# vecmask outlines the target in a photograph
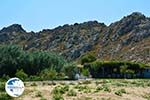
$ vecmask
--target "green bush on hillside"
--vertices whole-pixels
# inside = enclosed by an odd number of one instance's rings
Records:
[[[81,55],[80,61],[81,59],[81,64],[88,63],[92,62],[96,60],[96,57],[89,53],[86,54],[82,56]]]

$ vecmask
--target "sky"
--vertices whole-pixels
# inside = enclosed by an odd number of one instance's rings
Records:
[[[0,0],[0,29],[1,29],[8,26],[12,24],[21,24],[23,28],[27,31],[36,31],[34,32],[40,31],[43,29],[51,29],[61,25],[68,24],[81,23],[83,22],[97,20],[98,22],[102,22],[106,24],[107,25],[114,22],[119,20],[124,16],[131,14],[133,12],[140,12],[144,14],[146,16],[150,17],[150,0]]]

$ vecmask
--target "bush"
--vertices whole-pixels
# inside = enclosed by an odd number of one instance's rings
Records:
[[[0,84],[0,93],[5,91],[5,84],[6,83],[2,82]]]
[[[81,64],[88,63],[92,62],[96,60],[96,57],[89,53],[86,54],[80,57],[82,58],[79,60],[81,60]]]
[[[22,49],[18,46],[14,45],[0,45],[0,63],[1,61],[0,68],[0,76],[1,78],[4,74],[6,75],[10,75],[8,76],[13,77],[15,75],[16,71],[19,66],[18,65],[19,58],[22,53]]]
[[[121,92],[126,94],[126,90],[124,89],[119,90],[121,91]]]
[[[10,79],[9,75],[3,74],[2,79],[1,77],[1,81],[5,82]]]
[[[61,72],[63,67],[66,62],[62,57],[54,53],[45,51],[33,51],[31,52],[25,52],[27,53],[23,55],[19,61],[20,65],[24,66],[23,67],[23,70],[29,75],[35,75],[39,74],[42,70],[47,69],[52,69],[59,73],[60,72]]]
[[[70,79],[75,79],[75,75],[78,71],[77,66],[75,63],[68,63],[64,65],[64,72],[69,78]]]
[[[43,69],[45,70],[41,71],[40,76],[42,80],[52,80],[56,79],[57,72],[55,70],[51,69]]]
[[[8,94],[4,93],[0,93],[0,100],[13,100],[13,98],[11,98]]]
[[[69,85],[64,85],[66,86],[57,86],[53,89],[52,93],[55,94],[65,94],[65,92],[69,90]]]
[[[63,88],[64,91],[68,91],[69,89],[69,85],[64,85]]]
[[[97,60],[95,61],[85,65],[84,68],[88,68],[90,73],[91,74],[93,78],[117,78],[115,77],[120,78],[134,78],[136,77],[141,78],[142,76],[142,74],[137,76],[137,73],[142,73],[142,72],[146,66],[148,67],[148,65],[144,65],[145,64],[141,65],[144,67],[140,67],[141,64],[137,63],[128,62],[124,62],[108,61],[103,62],[105,61],[103,61]],[[150,66],[149,67],[150,69]]]
[[[47,100],[47,99],[43,97],[42,96],[40,100]]]
[[[122,93],[120,91],[116,91],[115,94],[119,96],[122,96]]]
[[[101,60],[97,60],[91,63],[90,64],[90,70],[89,70],[91,75],[92,75],[93,78],[98,78],[101,73],[102,76],[104,72],[103,72],[102,68],[103,62],[99,61]]]
[[[15,73],[16,77],[17,77],[21,79],[21,80],[25,80],[29,77],[28,76],[21,68],[21,70],[17,70],[16,75]]]
[[[72,89],[68,91],[67,96],[76,96],[78,94]]]
[[[61,94],[54,94],[52,100],[64,100],[63,95]]]
[[[146,100],[150,100],[150,93],[145,93],[142,97],[146,99]]]
[[[98,92],[102,90],[107,92],[111,92],[111,90],[107,85],[104,85],[96,87],[95,93],[96,92]]]
[[[0,77],[2,77],[4,75],[9,75],[10,77],[14,77],[15,75],[19,77],[20,76],[23,80],[28,76],[26,75],[30,76],[39,75],[40,72],[45,69],[54,69],[57,73],[61,73],[65,63],[66,63],[66,60],[61,57],[61,56],[51,52],[45,51],[37,51],[39,50],[33,51],[25,51],[21,48],[19,46],[13,45],[0,45],[0,63],[1,61],[0,68]]]
[[[82,92],[86,93],[91,93],[91,89],[89,87]]]
[[[103,89],[104,91],[111,92],[111,90],[108,86],[104,86]]]
[[[99,92],[99,91],[103,90],[103,87],[99,86],[97,87],[96,88],[95,92]]]
[[[111,83],[111,80],[105,79],[102,81],[104,83],[102,84]]]
[[[67,86],[57,86],[53,89],[52,94],[53,92],[53,100],[64,100],[63,95],[65,92],[69,90],[69,87]]]
[[[85,76],[89,76],[90,74],[89,70],[87,68],[83,68],[81,73]]]
[[[77,85],[73,88],[78,89],[78,91],[82,91],[86,93],[92,92],[91,91],[91,90],[88,86],[84,85],[86,86],[79,85]]]
[[[31,80],[34,81],[41,81],[42,80],[40,76],[36,76],[36,75],[33,76],[31,75],[28,80],[31,81]]]
[[[42,97],[42,94],[39,90],[35,95],[35,97]]]
[[[115,92],[115,94],[119,96],[122,96],[123,93],[126,93],[125,89],[121,89]]]

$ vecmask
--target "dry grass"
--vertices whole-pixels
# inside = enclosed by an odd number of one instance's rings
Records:
[[[32,86],[32,84],[31,83],[27,83],[24,94],[20,97],[19,98],[15,98],[15,100],[58,100],[53,97],[60,99],[59,98],[66,100],[150,100],[150,95],[149,97],[150,91],[150,81],[145,79],[136,79],[132,80],[120,79],[104,79],[100,80],[100,79],[98,80],[90,80],[89,84],[85,84],[85,82],[84,80],[78,81],[60,81],[54,82],[57,84],[55,85],[49,83],[51,82],[43,82],[47,84],[42,85],[41,82],[36,82],[37,86]],[[56,91],[55,95],[53,92],[56,87],[59,87],[58,86],[63,87],[58,91],[63,91],[67,85],[67,89],[61,94],[57,93]]]

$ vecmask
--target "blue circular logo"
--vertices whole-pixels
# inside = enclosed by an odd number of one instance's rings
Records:
[[[17,97],[21,95],[22,95],[22,94],[24,91],[24,83],[18,78],[12,78],[8,80],[5,85],[5,89],[8,94],[9,95],[13,97]]]

